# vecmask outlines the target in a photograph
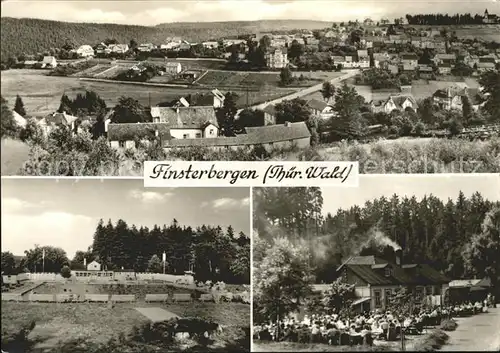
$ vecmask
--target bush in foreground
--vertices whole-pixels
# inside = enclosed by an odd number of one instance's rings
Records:
[[[414,349],[416,351],[435,351],[440,349],[448,341],[449,337],[444,331],[439,329],[432,332],[423,339],[421,343],[417,344]]]
[[[447,320],[445,320],[441,323],[440,328],[441,330],[446,331],[455,331],[458,326],[457,322],[455,320],[451,319]]]

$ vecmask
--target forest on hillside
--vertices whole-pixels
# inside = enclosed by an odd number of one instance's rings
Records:
[[[149,43],[160,44],[165,42],[170,37],[180,37],[186,40],[195,42],[232,37],[243,35],[254,34],[259,31],[274,31],[300,29],[317,29],[330,26],[327,22],[309,21],[269,21],[225,22],[177,23],[161,24],[154,27],[112,24],[78,23],[63,22],[34,19],[19,19],[2,17],[1,22],[2,29],[1,34],[1,58],[2,62],[13,56],[42,54],[53,48],[59,48],[68,43],[74,46],[88,44],[93,46],[108,39],[114,39],[121,43],[128,43],[133,39],[138,43]]]
[[[467,198],[461,191],[455,198],[444,201],[432,195],[427,195],[419,200],[415,197],[401,197],[397,195],[382,197],[368,201],[362,206],[355,206],[322,216],[323,198],[320,188],[255,188],[254,193],[254,228],[260,241],[254,248],[254,261],[259,261],[255,257],[265,252],[260,247],[270,246],[277,238],[286,237],[293,243],[309,250],[310,264],[317,283],[331,283],[335,278],[335,270],[342,260],[354,255],[377,255],[388,259],[391,254],[391,245],[403,247],[403,261],[407,263],[427,263],[453,279],[490,276],[495,284],[500,276],[500,261],[497,256],[500,251],[500,201],[488,201],[478,192]],[[497,258],[493,262],[490,258]]]
[[[129,225],[120,218],[116,223],[100,220],[95,231],[92,245],[86,250],[78,251],[73,259],[69,260],[64,250],[55,246],[36,247],[25,251],[25,257],[21,264],[16,264],[12,253],[2,252],[2,272],[13,273],[26,269],[41,272],[43,265],[45,272],[60,272],[63,266],[69,265],[71,269],[84,269],[84,257],[88,263],[96,259],[107,270],[133,269],[137,272],[154,272],[159,273],[163,272],[162,253],[166,253],[166,273],[181,274],[188,270],[195,271],[195,280],[221,280],[227,283],[249,284],[250,278],[250,238],[243,233],[236,234],[230,225],[225,231],[219,226],[203,226],[195,228],[188,226],[182,226],[174,219],[170,225],[155,225],[151,228],[141,226]],[[42,255],[45,251],[45,263],[42,264]]]

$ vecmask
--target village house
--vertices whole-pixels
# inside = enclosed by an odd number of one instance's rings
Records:
[[[33,60],[26,60],[25,62],[24,60],[23,66],[24,64],[24,68],[32,68],[38,65],[42,65],[41,64],[39,61]]]
[[[434,71],[432,67],[428,65],[418,65],[417,71],[420,78],[423,79],[432,79],[434,74]]]
[[[173,50],[177,49],[180,45],[182,41],[179,39],[169,40],[166,44],[162,44],[160,47],[160,49],[165,50]]]
[[[370,66],[370,58],[367,50],[358,50],[357,53],[358,63],[358,67],[363,68],[369,68]]]
[[[320,100],[314,99],[312,99],[307,102],[307,106],[313,116],[316,116],[325,119],[332,117],[334,113],[333,108],[325,102]]]
[[[438,66],[438,73],[441,75],[449,75],[451,74],[452,66],[450,63],[440,63]]]
[[[222,108],[225,100],[225,97],[223,93],[217,89],[213,89],[209,94],[198,94],[192,95],[185,97],[181,97],[174,105],[174,107],[183,107],[196,106],[200,107],[205,106],[216,108]]]
[[[276,123],[276,112],[275,107],[273,104],[269,104],[265,106],[263,110],[264,114],[264,125],[275,125]]]
[[[154,123],[168,123],[170,127],[170,135],[172,139],[213,138],[219,136],[219,129],[215,113],[215,109],[211,106],[191,106],[187,107],[151,107],[151,115]]]
[[[56,68],[58,64],[56,58],[53,56],[44,56],[43,60],[42,61],[42,68],[52,68],[50,69]]]
[[[76,52],[79,57],[85,57],[83,58],[92,57],[95,55],[94,50],[90,45],[81,45],[76,51]]]
[[[129,51],[129,47],[128,44],[115,44],[111,45],[107,48],[113,53],[120,54],[124,54],[128,52]]]
[[[164,143],[165,149],[196,146],[205,147],[214,150],[237,150],[243,148],[261,147],[270,152],[276,149],[289,148],[297,148],[302,149],[310,147],[311,134],[305,122],[290,123],[286,122],[285,124],[261,126],[259,127],[247,127],[244,134],[240,134],[234,137],[221,137],[206,139],[172,139]]]
[[[216,41],[205,41],[207,42],[202,42],[202,46],[207,49],[218,49],[219,45],[220,44]]]
[[[500,17],[495,14],[489,14],[488,10],[486,9],[484,13],[483,19],[483,23],[486,24],[495,24],[500,23]]]
[[[487,62],[478,62],[480,63],[476,64],[478,74],[482,74],[483,73],[491,70],[495,70],[495,63]]]
[[[183,40],[176,49],[176,50],[181,51],[185,51],[190,50],[192,45],[188,42]]]
[[[287,40],[284,38],[272,38],[271,41],[271,47],[278,48],[284,48],[287,44]]]
[[[442,302],[442,297],[447,289],[450,280],[439,272],[426,264],[402,264],[401,251],[397,251],[396,260],[391,262],[372,256],[355,256],[350,258],[337,268],[336,272],[338,278],[343,278],[346,283],[355,285],[355,293],[358,298],[353,304],[353,306],[361,306],[362,311],[367,311],[387,308],[390,296],[397,290],[404,287],[413,297],[415,305],[422,304],[426,299],[436,304]]]
[[[41,126],[43,132],[47,135],[51,133],[55,129],[60,126],[66,126],[71,132],[76,133],[76,128],[78,117],[67,114],[65,112],[59,113],[56,112],[44,117],[38,121],[39,126]]]
[[[93,261],[87,264],[87,271],[101,271],[101,264],[96,261]]]
[[[386,100],[378,101],[371,101],[372,110],[375,112],[383,112],[389,114],[395,110],[403,112],[404,110],[410,109],[416,112],[418,108],[416,100],[410,93],[391,95]]]
[[[13,118],[16,123],[17,126],[22,128],[26,127],[27,121],[28,120],[24,117],[20,115],[20,114],[13,110],[12,113]]]
[[[369,18],[366,18],[363,23],[365,27],[366,26],[374,26],[375,24],[373,20]]]
[[[451,304],[466,302],[475,302],[477,301],[482,302],[486,299],[488,294],[492,288],[492,284],[490,279],[486,278],[480,279],[470,279],[454,280],[449,283],[449,300]]]
[[[156,47],[151,43],[142,43],[144,44],[140,44],[137,48],[138,51],[143,52],[150,52]]]
[[[168,74],[175,75],[179,74],[182,70],[182,68],[181,63],[177,62],[169,62],[167,61],[165,65],[165,72]]]
[[[453,65],[456,63],[457,59],[457,55],[455,54],[436,54],[432,61],[437,65],[444,63],[452,64]]]
[[[268,68],[275,69],[279,69],[287,67],[289,63],[287,55],[287,50],[283,48],[275,48],[266,53],[265,56],[266,64]]]
[[[160,142],[171,138],[170,133],[170,129],[171,125],[168,123],[109,123],[106,125],[107,137],[111,147],[118,149],[129,149],[136,148],[138,143],[142,142],[146,144],[153,140],[159,140]]]
[[[403,66],[409,69],[410,70],[414,70],[417,68],[418,64],[418,57],[416,54],[412,53],[402,53],[400,56]]]
[[[466,87],[453,86],[455,87],[449,87],[446,89],[441,89],[434,92],[433,96],[433,100],[441,109],[450,110],[457,110],[462,111],[464,97],[468,98],[472,107],[474,111],[478,111],[481,106],[485,102],[485,98],[479,89],[475,89]]]
[[[95,53],[99,55],[110,53],[111,51],[106,44],[102,43],[99,43],[99,44],[95,46]]]

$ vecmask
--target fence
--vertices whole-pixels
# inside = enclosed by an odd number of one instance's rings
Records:
[[[114,302],[135,302],[136,300],[135,295],[112,295],[111,297],[111,301]]]
[[[167,302],[169,295],[167,294],[146,294],[145,299],[146,302]]]

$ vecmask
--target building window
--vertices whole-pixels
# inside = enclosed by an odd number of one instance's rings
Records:
[[[381,290],[375,290],[374,293],[375,303],[375,307],[377,308],[381,307]]]
[[[213,135],[214,133],[214,129],[210,129],[209,131],[210,135]]]
[[[392,295],[392,290],[390,289],[386,289],[385,292],[385,306],[387,307],[390,303],[390,299]]]
[[[441,295],[441,286],[438,285],[434,287],[434,291],[435,295]]]
[[[124,142],[126,141],[119,141],[119,147],[121,148],[125,148],[126,143]]]
[[[433,295],[433,290],[432,286],[426,286],[425,293],[426,297],[427,296]]]
[[[384,270],[384,273],[385,277],[389,277],[393,275],[393,273],[392,268],[388,267],[387,266]]]
[[[196,133],[196,138],[201,138],[202,136],[202,134],[200,133]]]
[[[188,138],[188,134],[183,134],[183,139],[187,139]]]
[[[415,290],[415,299],[418,303],[422,301],[424,292],[424,288],[420,286],[417,286]]]

